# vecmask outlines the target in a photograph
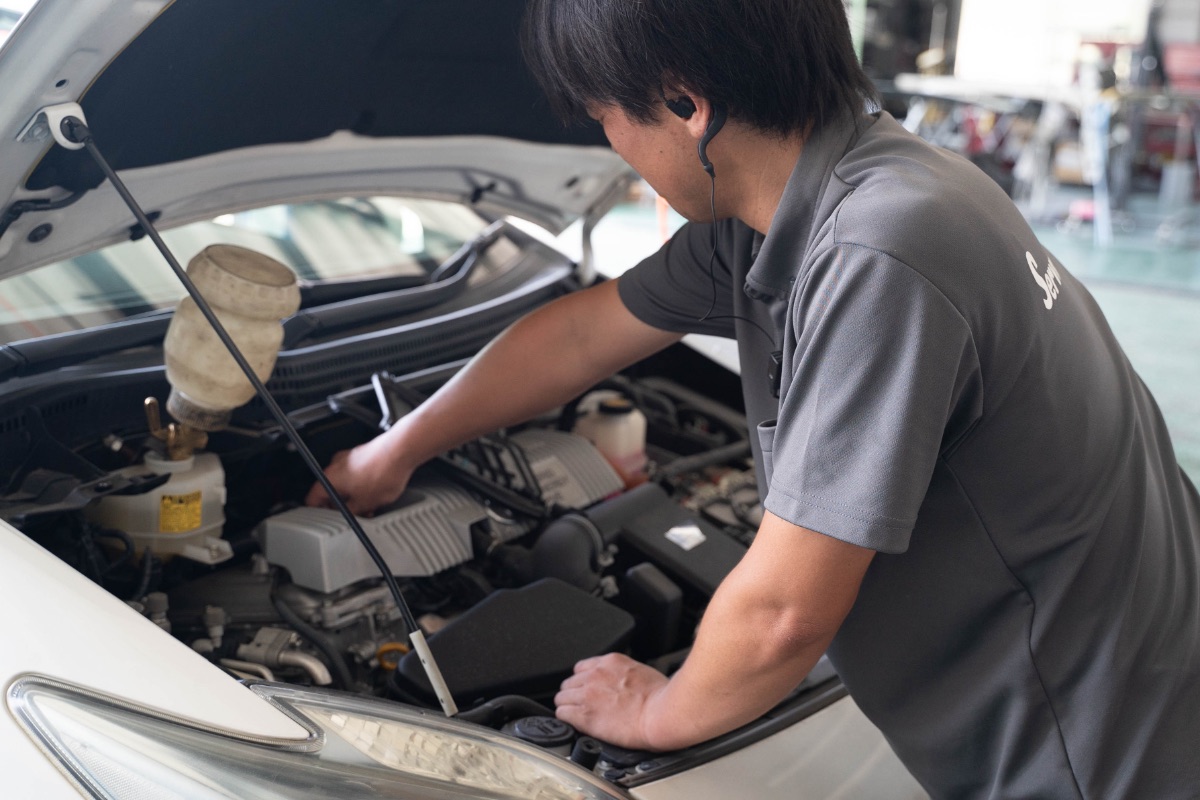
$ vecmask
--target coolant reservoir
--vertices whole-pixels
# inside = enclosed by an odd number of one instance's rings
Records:
[[[226,497],[225,476],[218,457],[210,453],[200,453],[181,460],[171,460],[154,452],[148,452],[144,464],[123,468],[120,472],[127,475],[168,474],[170,480],[152,491],[137,495],[107,495],[85,512],[93,523],[127,532],[134,542],[139,555],[147,549],[163,559],[177,555],[208,564],[219,563],[233,557],[230,543],[220,538],[225,520],[223,510]]]
[[[298,310],[300,297],[295,275],[288,267],[265,255],[233,245],[210,245],[193,258],[186,271],[212,308],[257,375],[264,382],[270,377],[283,337],[280,320]],[[164,343],[167,378],[172,388],[166,404],[169,414],[181,423],[203,431],[219,430],[227,424],[232,410],[251,400],[255,391],[190,297],[181,300],[171,321]]]
[[[619,396],[609,396],[599,402],[595,409],[580,418],[573,431],[591,441],[622,478],[627,489],[640,484],[646,480],[647,457],[645,450],[647,418],[626,398]]]

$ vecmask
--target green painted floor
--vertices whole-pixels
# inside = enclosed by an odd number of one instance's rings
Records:
[[[1200,483],[1200,248],[1193,246],[1163,245],[1151,234],[1119,234],[1111,247],[1096,247],[1088,229],[1066,232],[1053,227],[1038,227],[1039,239],[1091,290],[1135,368],[1155,396],[1164,415],[1181,465],[1196,483]]]

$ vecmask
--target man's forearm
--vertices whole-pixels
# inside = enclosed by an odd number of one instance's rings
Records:
[[[712,597],[687,662],[669,681],[649,667],[617,653],[581,661],[555,697],[558,717],[601,739],[632,748],[667,750],[690,746],[748,723],[771,708],[800,682],[826,648],[852,606],[874,552],[792,525],[767,511],[754,544]]]
[[[752,721],[785,697],[803,678],[823,654],[853,604],[860,583],[874,553],[796,526],[767,513],[752,549],[723,582],[709,604],[688,660],[648,704],[643,727],[651,748],[672,749],[697,743]]]
[[[751,722],[770,709],[796,687],[824,653],[834,632],[815,630],[784,613],[776,614],[760,602],[759,587],[743,587],[726,581],[710,603],[689,658],[658,695],[649,702],[644,720],[644,734],[651,750],[672,750],[696,744]]]
[[[558,300],[519,321],[491,343],[449,382],[385,436],[391,439],[392,450],[414,465],[471,439],[528,419],[567,402],[603,378],[679,339],[679,335],[656,330],[633,318],[618,298],[615,281]]]

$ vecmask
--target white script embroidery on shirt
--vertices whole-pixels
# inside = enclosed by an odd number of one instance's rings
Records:
[[[1048,257],[1048,268],[1044,276],[1040,271],[1036,260],[1032,253],[1027,252],[1027,262],[1035,282],[1047,293],[1043,303],[1047,309],[1051,309],[1059,295],[1062,282],[1061,275],[1052,261]]]

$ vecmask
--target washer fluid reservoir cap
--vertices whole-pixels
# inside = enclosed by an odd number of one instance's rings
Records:
[[[517,719],[505,725],[504,730],[522,740],[544,748],[557,748],[571,744],[575,738],[576,732],[572,726],[553,717],[534,716]]]
[[[628,398],[622,397],[611,397],[603,400],[599,405],[598,410],[600,414],[616,416],[630,414],[636,409]]]

